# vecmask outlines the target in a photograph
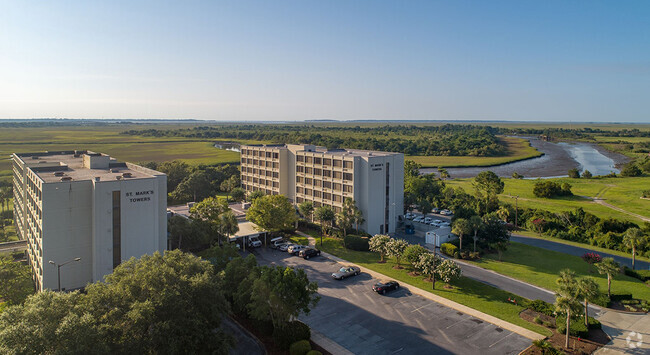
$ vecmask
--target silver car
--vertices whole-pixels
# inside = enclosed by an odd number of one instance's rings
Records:
[[[301,250],[307,248],[307,246],[298,244],[294,244],[290,246],[289,246],[287,250],[287,252],[293,255],[297,255],[300,251]]]
[[[347,266],[339,268],[339,271],[332,274],[332,277],[337,280],[341,280],[350,276],[354,276],[359,275],[361,271],[359,267],[353,266]]]
[[[290,247],[294,245],[295,244],[289,243],[282,243],[277,246],[280,251],[287,251],[289,248]]]

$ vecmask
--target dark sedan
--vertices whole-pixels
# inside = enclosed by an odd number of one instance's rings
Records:
[[[383,283],[380,282],[372,286],[373,291],[383,295],[387,292],[395,290],[398,290],[400,286],[399,286],[398,282],[394,281],[390,281],[386,283]]]
[[[332,277],[337,280],[342,280],[347,277],[352,276],[359,275],[360,273],[360,268],[353,266],[347,266],[339,269],[339,271],[332,274]]]

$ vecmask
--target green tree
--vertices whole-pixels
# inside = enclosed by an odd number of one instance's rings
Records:
[[[470,233],[472,231],[472,227],[470,222],[466,219],[462,218],[458,218],[453,222],[452,229],[452,233],[453,233],[459,236],[459,251],[462,251],[462,248],[463,236]]]
[[[436,270],[438,265],[441,261],[440,257],[437,256],[430,253],[425,253],[420,256],[419,261],[415,265],[417,270],[422,274],[426,276],[433,281],[433,289],[435,289],[435,280]]]
[[[232,190],[240,185],[240,180],[238,176],[234,175],[229,178],[228,179],[223,181],[220,186],[221,191],[222,191],[226,192],[227,196],[227,202],[229,199],[230,193]]]
[[[569,349],[569,334],[572,315],[577,315],[580,311],[581,304],[578,300],[579,294],[574,272],[568,269],[560,271],[560,277],[555,281],[558,285],[558,290],[556,296],[556,311],[566,313],[566,329],[565,348]]]
[[[580,173],[578,169],[574,168],[573,168],[568,171],[568,176],[571,178],[580,178]]]
[[[322,228],[321,239],[321,246],[322,244],[322,238],[325,233],[326,235],[326,228],[331,225],[335,218],[335,214],[331,207],[327,205],[323,205],[315,209],[314,216],[320,223]]]
[[[369,239],[369,247],[370,251],[376,252],[380,254],[380,262],[385,262],[385,257],[388,253],[388,245],[391,240],[390,236],[378,234]]]
[[[91,284],[86,287],[87,294],[82,300],[83,308],[101,322],[103,338],[110,344],[112,353],[194,353],[198,352],[227,353],[233,344],[232,339],[219,329],[228,306],[221,289],[219,279],[210,263],[190,254],[177,251],[166,251],[164,256],[157,252],[152,255],[146,255],[138,259],[133,258],[120,264],[104,281]]]
[[[298,206],[298,208],[300,212],[305,219],[308,219],[313,222],[313,220],[314,206],[312,201],[302,201]]]
[[[637,250],[645,245],[647,241],[647,238],[639,228],[629,228],[625,233],[623,240],[623,245],[627,248],[632,250],[632,269],[635,270],[635,262]]]
[[[248,307],[251,315],[254,319],[271,321],[276,329],[281,328],[291,320],[302,314],[309,314],[311,308],[316,306],[321,297],[317,295],[318,284],[309,281],[304,270],[278,266],[272,267],[263,266],[260,272],[259,278],[254,281],[251,296],[251,302]]]
[[[7,308],[0,316],[0,354],[110,354],[109,347],[104,338],[97,319],[86,311],[80,306],[82,295],[78,292],[63,293],[46,290],[31,296],[23,304]]]
[[[247,310],[247,306],[250,302],[250,294],[252,285],[249,283],[240,289],[240,286],[243,285],[250,274],[255,272],[255,270],[258,266],[256,257],[252,254],[250,254],[245,258],[237,257],[229,261],[224,270],[223,289],[225,295],[229,300],[235,310],[240,313],[245,313]]]
[[[626,165],[621,171],[621,175],[627,177],[632,177],[641,176],[642,172],[640,168],[633,162],[631,162]]]
[[[221,245],[221,240],[223,236],[222,227],[222,221],[223,223],[222,215],[230,210],[230,209],[226,201],[213,197],[209,197],[194,205],[190,210],[190,215],[192,219],[199,220],[206,222],[211,228],[209,235],[217,235],[217,240]]]
[[[579,279],[576,285],[578,293],[580,297],[584,302],[584,315],[585,327],[589,328],[588,319],[589,316],[588,311],[589,302],[592,302],[597,299],[600,293],[599,287],[597,283],[594,279],[590,278],[583,278]]]
[[[239,231],[239,226],[237,218],[230,208],[229,210],[225,212],[220,215],[220,223],[219,227],[221,232],[224,236],[226,242],[229,241],[229,236],[233,235]]]
[[[169,237],[172,245],[181,250],[183,245],[182,243],[184,238],[192,238],[192,230],[191,221],[187,218],[177,215],[173,215],[168,221],[168,227]],[[192,245],[192,243],[189,244]]]
[[[493,250],[497,251],[499,261],[502,261],[502,256],[503,252],[507,250],[509,242],[508,241],[500,240],[501,241],[497,241],[489,243],[489,247]]]
[[[240,187],[234,187],[230,192],[231,197],[232,201],[236,202],[240,202],[244,200],[246,196],[245,190],[244,190]]]
[[[296,216],[295,209],[286,196],[282,195],[265,195],[265,196],[257,198],[252,202],[251,206],[248,210],[246,215],[248,220],[258,225],[263,230],[275,232],[292,229],[296,220]]]
[[[585,170],[582,175],[583,177],[583,178],[587,179],[591,179],[592,178],[592,174],[589,170]]]
[[[351,228],[352,224],[356,224],[358,233],[358,219],[360,216],[362,220],[362,212],[358,209],[354,200],[350,198],[345,198],[341,211],[338,213],[336,215],[337,224],[342,228],[344,232],[344,236],[347,236],[347,229]]]
[[[250,192],[247,199],[251,204],[258,198],[265,196],[267,195],[261,190],[256,190],[251,192]]]
[[[155,169],[156,170],[165,173],[167,176],[167,184],[168,192],[174,191],[177,187],[190,173],[191,167],[186,163],[182,161],[178,160],[172,161],[159,163]]]
[[[485,200],[486,212],[490,212],[487,209],[491,198],[496,198],[496,195],[503,193],[504,187],[504,183],[496,174],[491,171],[481,171],[474,179],[473,185],[479,197],[485,196]]]
[[[10,305],[17,305],[23,302],[29,295],[34,293],[34,284],[32,280],[30,266],[14,261],[10,256],[0,256],[0,299],[4,300]]]
[[[410,263],[413,269],[416,269],[415,265],[419,260],[421,255],[425,253],[428,253],[428,250],[420,245],[414,244],[412,244],[408,246],[404,252],[403,257],[408,263]]]
[[[601,262],[595,264],[598,271],[601,274],[607,275],[608,289],[608,296],[611,300],[611,283],[613,276],[620,273],[620,266],[613,258],[609,257],[610,258],[603,258]]]
[[[171,198],[175,201],[186,201],[190,199],[196,202],[208,197],[208,194],[211,190],[210,185],[211,187],[210,181],[205,171],[201,170],[197,170],[193,172],[178,185],[171,194]]]
[[[437,275],[441,278],[439,279],[449,286],[450,283],[460,278],[462,274],[462,270],[458,264],[452,260],[448,259],[444,259],[437,267],[436,270]]]
[[[474,250],[472,251],[476,252],[476,247],[478,236],[478,231],[482,228],[483,224],[484,224],[482,219],[479,216],[475,215],[470,217],[469,222],[473,231],[474,231],[474,239],[473,237]]]
[[[386,249],[388,256],[396,259],[396,264],[395,268],[399,269],[403,267],[401,267],[400,261],[403,256],[405,251],[409,245],[409,243],[402,239],[391,239],[387,244]]]
[[[404,175],[405,179],[417,177],[420,175],[421,164],[415,163],[414,161],[410,160],[406,160],[404,164]]]

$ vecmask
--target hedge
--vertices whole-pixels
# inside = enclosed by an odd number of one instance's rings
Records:
[[[554,314],[555,309],[554,305],[538,299],[538,300],[531,301],[527,306],[527,308],[552,317]]]
[[[447,255],[456,258],[460,257],[459,256],[458,247],[452,244],[448,243],[442,243],[440,247],[441,252]]]
[[[624,266],[623,270],[625,275],[636,278],[644,282],[650,280],[650,270],[634,270],[626,266]]]
[[[578,319],[572,320],[569,331],[570,335],[577,336],[584,338],[588,337],[589,332],[587,328],[584,323],[584,319],[580,318]],[[558,333],[562,334],[566,334],[566,315],[556,317],[556,328]],[[602,327],[601,323],[593,317],[589,317],[588,320],[589,325],[589,329],[601,329]]]
[[[273,340],[277,346],[283,349],[288,349],[294,343],[301,340],[309,340],[311,336],[310,329],[307,325],[299,321],[293,321],[286,324],[285,326],[277,328],[273,330]]]
[[[306,355],[311,349],[311,343],[307,340],[301,340],[291,344],[289,351],[290,355]]]
[[[344,238],[344,244],[346,248],[357,251],[369,251],[369,243],[367,238],[360,237],[355,235],[349,235]]]

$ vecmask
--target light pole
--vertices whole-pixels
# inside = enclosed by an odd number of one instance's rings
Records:
[[[61,264],[57,264],[53,261],[50,260],[49,263],[53,265],[57,266],[58,284],[58,289],[57,291],[61,292],[60,277],[60,268],[63,266],[68,264],[72,262],[76,262],[81,260],[80,256],[71,260],[65,262]]]

